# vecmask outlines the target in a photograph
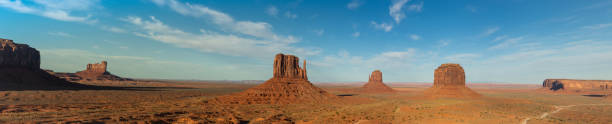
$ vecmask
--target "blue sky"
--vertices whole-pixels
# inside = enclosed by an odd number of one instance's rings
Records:
[[[20,43],[26,43],[41,51],[43,68],[64,72],[72,72],[83,70],[86,64],[107,60],[111,72],[124,77],[145,78],[215,80],[264,80],[271,77],[273,56],[277,53],[294,54],[308,61],[308,72],[312,82],[335,82],[366,81],[370,72],[376,69],[382,70],[385,82],[432,82],[433,70],[441,64],[449,62],[460,64],[465,68],[468,82],[538,83],[547,78],[612,79],[612,1],[594,0],[577,1],[573,0],[491,0],[471,1],[455,0],[451,1],[431,0],[338,0],[328,1],[276,0],[272,1],[218,0],[135,0],[128,1],[73,0],[0,0],[0,38],[12,39]]]

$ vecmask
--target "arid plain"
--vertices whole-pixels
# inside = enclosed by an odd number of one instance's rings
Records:
[[[314,83],[318,86],[341,98],[324,104],[305,103],[287,104],[222,105],[204,103],[204,101],[218,96],[242,91],[256,85],[230,82],[168,81],[155,81],[151,82],[125,83],[115,83],[111,85],[133,87],[125,90],[69,90],[47,91],[0,91],[0,122],[5,123],[71,122],[84,123],[100,122],[113,123],[269,123],[273,122],[284,123],[467,123],[549,123],[553,124],[566,123],[608,123],[612,121],[612,100],[604,97],[588,97],[581,93],[558,93],[541,90],[539,85],[505,84],[474,84],[468,86],[484,96],[477,99],[445,98],[438,98],[434,99],[423,96],[422,92],[432,84],[426,83],[391,83],[391,87],[398,92],[394,93],[367,94],[356,91],[362,83],[346,83],[340,84]]]

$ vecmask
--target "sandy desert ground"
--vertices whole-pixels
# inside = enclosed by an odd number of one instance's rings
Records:
[[[100,85],[130,87],[122,90],[69,90],[47,91],[0,91],[0,123],[38,123],[55,122],[78,123],[348,123],[357,123],[361,124],[374,123],[463,123],[467,124],[478,123],[486,124],[497,123],[519,124],[532,123],[548,123],[552,124],[575,123],[612,123],[612,99],[596,95],[584,96],[588,93],[555,93],[538,89],[541,85],[513,84],[472,84],[468,86],[484,96],[476,99],[444,98],[433,99],[423,96],[422,92],[432,83],[389,83],[396,93],[368,94],[357,92],[356,89],[364,83],[316,83],[314,84],[342,98],[335,100],[331,100],[326,104],[303,103],[283,105],[258,104],[252,105],[226,105],[205,103],[209,99],[218,96],[242,91],[256,85],[252,84],[216,82],[180,81],[152,81],[148,82],[125,82],[87,83]],[[600,92],[595,94],[607,94]]]

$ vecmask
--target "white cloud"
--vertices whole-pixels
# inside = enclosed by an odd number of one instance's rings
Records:
[[[355,32],[351,35],[354,37],[359,37],[360,36],[360,32]]]
[[[373,21],[370,23],[377,29],[381,29],[385,31],[386,32],[392,31],[391,30],[393,27],[393,25],[385,23],[380,23],[380,24]]]
[[[509,36],[506,35],[502,35],[504,36],[499,36],[494,39],[493,41],[496,42],[507,38]]]
[[[510,47],[510,46],[515,44],[523,39],[522,35],[521,37],[519,37],[507,39],[503,42],[489,48],[487,49],[492,50],[504,48]]]
[[[74,37],[74,36],[68,33],[64,32],[50,32],[47,34],[51,35],[65,37]]]
[[[118,27],[110,26],[101,26],[102,29],[105,30],[117,33],[125,33],[128,32],[124,29]]]
[[[484,37],[490,36],[490,35],[495,33],[500,30],[500,27],[496,27],[498,26],[494,27],[488,28],[482,33],[480,33],[482,34],[479,36]]]
[[[408,10],[419,12],[421,12],[423,7],[424,3],[422,0],[420,3],[410,5],[408,8]]]
[[[275,34],[272,30],[273,26],[265,22],[241,21],[237,21],[229,15],[220,11],[214,10],[202,5],[186,3],[181,3],[175,0],[153,0],[154,3],[160,6],[167,6],[176,12],[183,15],[187,16],[198,17],[202,17],[206,19],[210,19],[213,23],[218,25],[225,30],[229,30],[230,31],[268,40],[286,42],[297,42],[297,39],[292,36],[283,36]],[[297,15],[294,16],[297,17]]]
[[[582,28],[587,29],[601,29],[609,27],[612,27],[612,23],[607,23],[603,24],[599,24],[587,26],[582,27]]]
[[[275,6],[271,6],[266,9],[266,14],[270,15],[271,16],[277,16],[279,11]]]
[[[205,52],[216,53],[235,56],[244,56],[260,58],[268,58],[277,53],[282,52],[308,56],[317,54],[321,51],[316,48],[301,48],[289,46],[294,42],[280,42],[268,40],[262,40],[246,38],[230,34],[221,34],[217,32],[209,31],[201,29],[200,33],[190,33],[169,26],[152,16],[149,20],[144,20],[138,17],[128,17],[123,20],[128,22],[144,30],[140,32],[135,32],[136,35],[165,43],[172,44],[179,47],[196,49]]]
[[[293,19],[295,19],[299,16],[296,14],[290,12],[290,11],[286,11],[288,12],[285,12],[285,16],[288,18]]]
[[[29,14],[37,15],[57,20],[64,21],[74,22],[91,23],[95,23],[98,21],[90,17],[93,17],[89,14],[85,16],[76,16],[71,13],[74,11],[86,11],[96,6],[99,2],[99,0],[34,0],[27,5],[19,0],[14,1],[6,0],[0,0],[0,7],[3,7],[11,9],[17,12]]]
[[[364,4],[364,2],[360,0],[352,0],[351,2],[347,4],[347,8],[353,10],[357,9],[358,8],[362,5]]]
[[[406,13],[402,12],[402,9],[406,3],[410,1],[411,0],[393,0],[392,4],[389,8],[389,12],[390,16],[392,16],[394,20],[398,23],[404,18],[405,18],[405,14]]]
[[[420,36],[415,34],[411,34],[410,37],[412,40],[419,40],[422,38]]]
[[[320,29],[318,30],[314,30],[314,33],[316,33],[316,35],[321,36],[324,34],[325,30],[324,29]]]

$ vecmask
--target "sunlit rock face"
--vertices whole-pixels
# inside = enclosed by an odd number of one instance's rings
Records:
[[[214,99],[207,101],[208,103],[223,104],[289,104],[309,102],[323,103],[338,97],[323,90],[315,86],[311,83],[308,80],[306,72],[306,61],[304,61],[304,68],[299,67],[299,58],[293,55],[276,54],[273,66],[273,77],[262,84],[246,90],[242,92],[224,96],[217,97]]]
[[[563,79],[546,79],[545,81],[544,79],[542,86],[547,89],[556,91],[557,90],[594,90],[598,89],[605,90],[612,90],[612,80],[583,80]]]
[[[441,97],[464,98],[476,98],[481,97],[481,95],[466,87],[465,82],[465,73],[462,67],[458,64],[450,63],[446,63],[448,64],[443,64],[437,68],[434,72],[434,82],[433,86],[425,91],[425,96],[436,98]]]
[[[382,73],[380,70],[376,70],[372,72],[369,78],[369,81],[362,87],[362,91],[364,92],[383,93],[390,93],[395,92],[394,90],[383,83]]]

